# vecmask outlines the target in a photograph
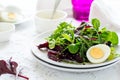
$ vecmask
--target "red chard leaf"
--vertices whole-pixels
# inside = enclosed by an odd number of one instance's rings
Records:
[[[5,60],[0,60],[0,75],[5,74],[11,74],[16,75],[17,73],[17,69],[18,65],[14,60],[13,62],[11,57],[7,63]],[[20,74],[18,74],[18,76],[23,78],[27,80],[29,80],[29,78],[25,76],[23,76]]]

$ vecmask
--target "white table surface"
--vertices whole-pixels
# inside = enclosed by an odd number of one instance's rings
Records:
[[[13,59],[11,59],[19,63],[23,68],[22,73],[23,71],[23,75],[25,75],[29,77],[29,80],[120,80],[120,62],[113,66],[107,69],[99,71],[91,72],[80,73],[76,73],[66,72],[54,69],[48,67],[43,65],[36,61],[32,55],[31,50],[31,45],[33,38],[39,33],[36,33],[35,28],[35,26],[33,20],[31,20],[22,24],[16,25],[16,29],[15,33],[11,36],[10,42],[0,43],[0,59],[8,60],[11,56]],[[10,79],[5,79],[8,80]],[[18,79],[21,80],[23,79]],[[69,20],[71,20],[70,18]]]

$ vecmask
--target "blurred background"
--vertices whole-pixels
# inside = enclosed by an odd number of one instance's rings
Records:
[[[54,5],[55,0],[11,0],[13,1],[9,0],[0,0],[0,7],[3,7],[1,6],[5,7],[9,5],[13,5],[18,7],[25,11],[25,10],[33,12],[36,8],[37,10],[44,9],[51,9],[55,6]],[[71,4],[71,0],[61,0],[60,4],[58,8],[59,9],[63,9],[61,10],[66,9],[70,9],[72,7]]]
[[[34,14],[36,10],[47,9],[53,9],[55,0],[11,0],[13,1],[9,0],[0,0],[0,9],[3,7],[12,6],[10,5],[15,6],[19,7],[23,12],[24,12],[28,14]],[[69,11],[69,8],[70,10],[72,6],[71,1],[72,0],[61,0],[60,5],[59,3],[58,9],[63,10]]]
[[[96,17],[101,18],[99,17],[104,18],[100,16],[102,15],[104,16],[108,16],[103,19],[107,21],[108,19],[109,22],[102,21],[106,23],[119,24],[120,17],[119,13],[120,15],[120,5],[119,7],[120,3],[120,0],[93,0],[94,4],[93,3],[90,15],[91,18]],[[11,6],[10,5],[19,7],[22,11],[23,12],[24,12],[30,15],[35,13],[37,11],[35,10],[48,9],[53,9],[55,1],[56,0],[0,0],[0,10],[3,7]],[[73,12],[72,11],[72,5],[71,1],[73,0],[61,0],[60,5],[59,3],[58,9],[66,11],[68,14],[68,15],[70,14],[71,16]],[[118,24],[117,26],[119,26]],[[112,21],[109,21],[110,20]]]
[[[54,5],[55,0],[38,0],[37,7],[38,10],[43,9],[51,9],[55,6]],[[61,0],[60,4],[58,8],[59,9],[63,9],[61,10],[67,9],[71,9],[72,7],[71,0]]]

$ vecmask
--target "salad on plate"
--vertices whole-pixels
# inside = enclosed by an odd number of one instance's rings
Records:
[[[54,61],[61,62],[76,64],[83,63],[83,64],[88,63],[103,63],[103,62],[115,59],[117,57],[119,57],[119,54],[116,53],[116,46],[118,46],[119,40],[117,33],[109,30],[108,31],[106,27],[102,27],[101,29],[100,22],[97,18],[93,18],[95,19],[92,19],[91,24],[87,22],[81,22],[80,26],[78,27],[77,28],[70,23],[64,22],[60,23],[58,27],[53,32],[51,35],[45,38],[46,41],[43,43],[41,43],[37,46],[39,50],[45,50],[48,57],[50,59]]]

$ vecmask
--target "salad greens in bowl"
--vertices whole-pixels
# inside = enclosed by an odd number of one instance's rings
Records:
[[[93,63],[93,64],[97,63],[101,63],[112,60],[120,56],[120,55],[116,53],[116,46],[118,46],[119,40],[117,33],[109,30],[106,29],[108,28],[102,27],[101,29],[100,25],[100,21],[96,18],[93,18],[91,24],[87,22],[81,22],[80,26],[78,27],[77,28],[70,23],[64,22],[60,23],[56,30],[53,31],[51,35],[45,38],[46,41],[43,43],[39,43],[39,45],[37,45],[38,49],[43,51],[44,49],[47,53],[48,58],[54,61],[61,62],[76,64],[83,63],[83,64],[88,63]]]

